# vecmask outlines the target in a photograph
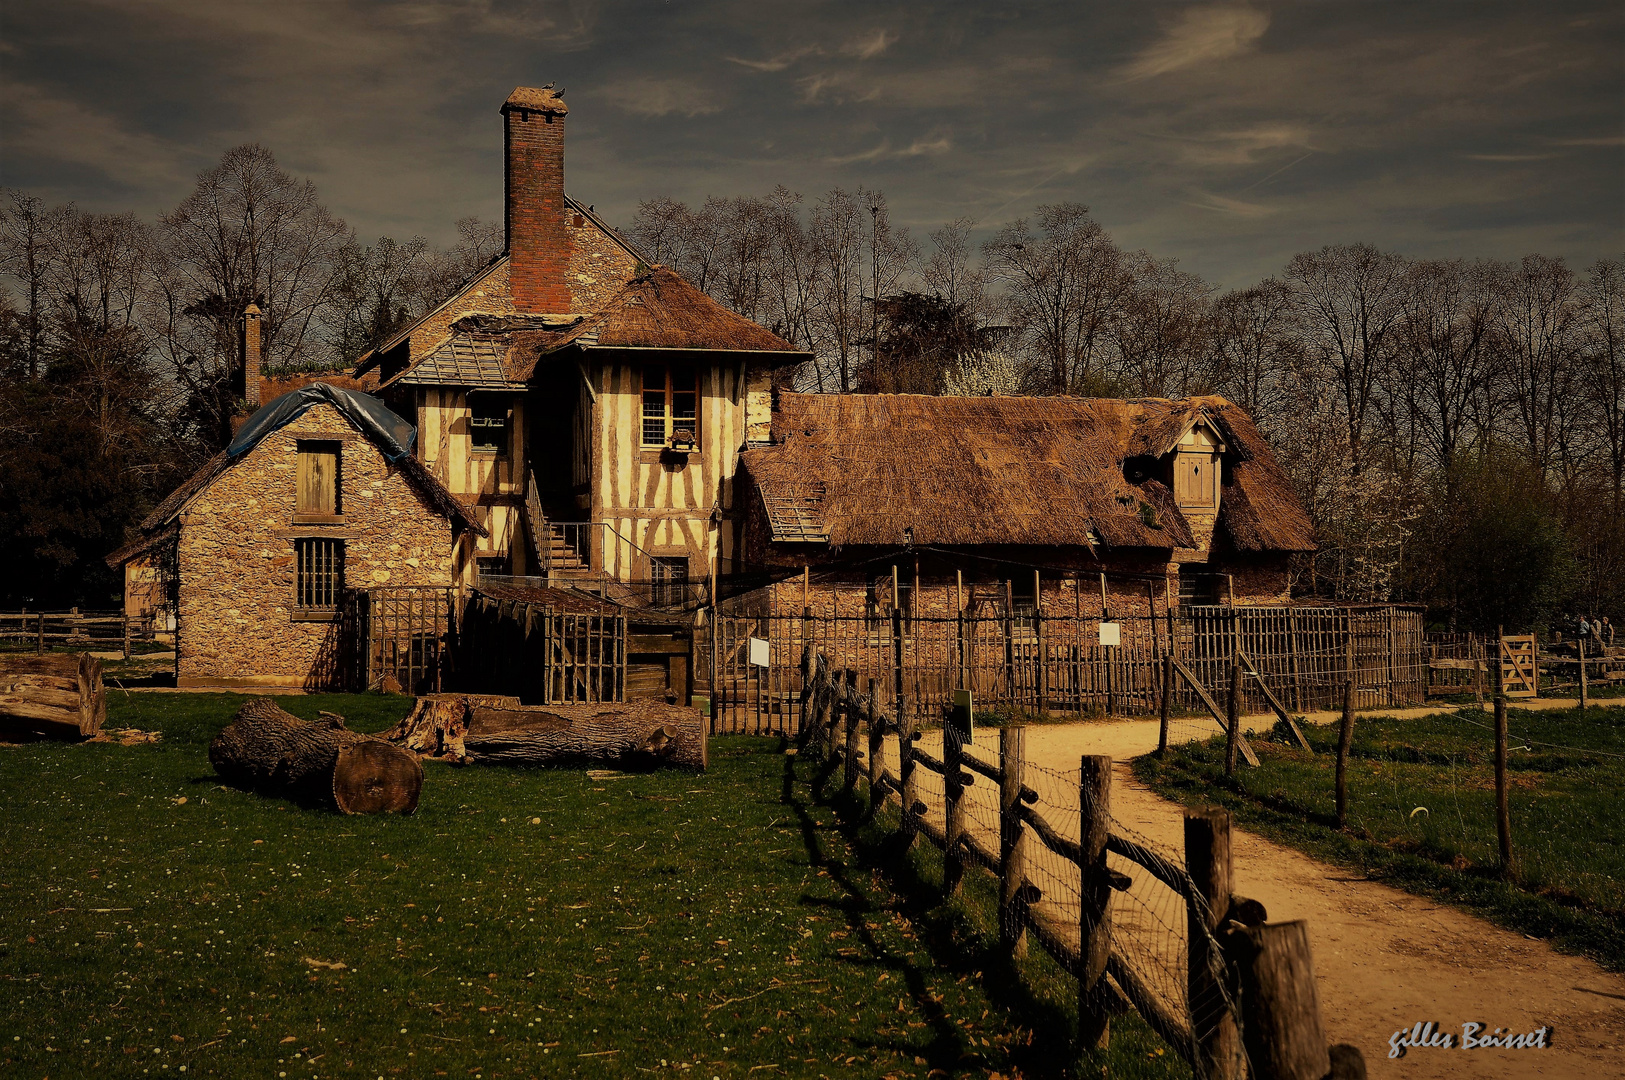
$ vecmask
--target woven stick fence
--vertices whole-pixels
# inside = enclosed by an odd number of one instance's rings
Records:
[[[1203,1079],[1316,1080],[1364,1076],[1364,1063],[1357,1048],[1328,1045],[1321,1022],[1306,928],[1302,922],[1269,924],[1262,904],[1234,894],[1228,813],[1220,808],[1186,812],[1184,853],[1164,848],[1115,819],[1110,810],[1111,758],[1085,755],[1075,773],[1050,771],[1026,761],[1024,727],[1001,727],[996,757],[963,742],[951,726],[932,739],[917,727],[901,677],[888,686],[869,678],[861,689],[808,645],[803,654],[804,745],[840,770],[842,792],[868,798],[871,813],[895,800],[899,830],[910,841],[920,837],[944,853],[944,888],[951,895],[960,889],[967,872],[986,871],[998,880],[1000,939],[1012,960],[1024,956],[1033,940],[1078,982],[1078,1043],[1084,1049],[1107,1045],[1112,1015],[1134,1009]]]

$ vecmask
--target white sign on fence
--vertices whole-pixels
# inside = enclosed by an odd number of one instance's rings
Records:
[[[1121,642],[1120,623],[1104,621],[1099,624],[1099,630],[1100,646],[1119,646]]]
[[[768,640],[751,637],[749,641],[749,661],[751,665],[765,668],[770,666],[770,652]]]

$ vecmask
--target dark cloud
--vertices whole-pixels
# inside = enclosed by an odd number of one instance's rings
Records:
[[[990,228],[1047,200],[1085,201],[1124,245],[1147,248],[1227,286],[1271,273],[1299,249],[1361,239],[1414,256],[1561,254],[1580,264],[1625,248],[1622,190],[1625,17],[1616,3],[1247,5],[750,3],[721,0],[604,4],[514,0],[306,0],[254,5],[201,0],[11,0],[0,47],[0,182],[96,208],[155,212],[179,201],[194,174],[236,142],[259,141],[318,184],[327,202],[366,235],[420,233],[445,242],[456,216],[501,214],[500,102],[514,85],[558,80],[570,100],[569,189],[624,222],[640,198],[762,192],[780,181],[812,196],[833,185],[883,187],[897,216],[920,232],[965,214]]]

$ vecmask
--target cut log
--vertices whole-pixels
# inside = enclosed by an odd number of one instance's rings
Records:
[[[653,701],[568,705],[522,706],[514,699],[494,696],[441,694],[419,698],[412,712],[383,737],[417,753],[471,762],[531,765],[610,762],[632,765],[666,763],[703,771],[707,763],[707,743],[704,716],[697,710]]]
[[[0,741],[31,741],[40,739],[81,740],[93,737],[101,730],[107,713],[101,662],[88,653],[10,656],[0,657]]]
[[[316,722],[303,721],[283,710],[270,698],[256,698],[242,705],[235,718],[210,744],[209,759],[216,771],[227,781],[257,790],[314,800],[349,814],[396,812],[411,813],[417,806],[423,780],[423,769],[416,756],[378,738],[345,729],[343,717],[323,712]]]

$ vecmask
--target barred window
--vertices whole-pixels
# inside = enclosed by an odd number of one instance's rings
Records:
[[[689,441],[698,442],[698,399],[695,374],[692,369],[673,369],[664,365],[652,364],[644,367],[642,393],[642,444],[646,446],[665,446],[676,432],[687,431]]]
[[[685,602],[689,570],[689,559],[685,556],[665,557],[651,556],[651,603],[658,607],[678,607]]]
[[[328,538],[307,538],[295,540],[296,564],[296,608],[302,611],[333,611],[337,609],[343,586],[344,540]]]

